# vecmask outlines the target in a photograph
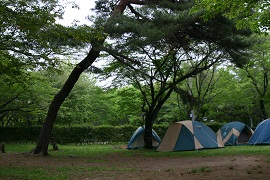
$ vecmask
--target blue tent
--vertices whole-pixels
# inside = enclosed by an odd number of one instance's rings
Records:
[[[235,122],[231,122],[224,125],[217,131],[217,135],[221,138],[225,146],[232,146],[240,144],[246,144],[249,140],[253,133],[253,131],[250,127],[243,123],[242,122],[234,121]]]
[[[133,134],[128,143],[127,148],[128,149],[136,149],[143,148],[144,146],[144,136],[145,126],[141,126],[143,127],[139,127]],[[152,133],[153,137],[152,142],[153,147],[157,147],[161,141],[160,137],[158,136],[156,132],[152,129]]]
[[[258,124],[253,134],[248,142],[248,144],[252,145],[261,144],[270,144],[270,119],[267,119],[263,121]]]
[[[182,121],[171,124],[168,128],[166,132],[162,141],[157,149],[157,151],[167,152],[170,151],[176,151],[195,150],[202,149],[215,148],[224,147],[224,146],[221,140],[212,129],[205,125],[199,122],[195,121],[185,120],[187,121]]]

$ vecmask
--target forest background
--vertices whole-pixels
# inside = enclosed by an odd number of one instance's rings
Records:
[[[55,23],[54,18],[61,18],[63,7],[47,2],[46,6],[37,5],[35,0],[27,2],[21,1],[2,1],[0,8],[4,15],[0,20],[2,33],[0,38],[1,42],[0,53],[0,121],[2,127],[15,126],[42,126],[47,113],[49,105],[55,95],[62,87],[74,67],[74,55],[81,57],[89,43],[89,35],[102,38],[104,35],[101,29],[96,28],[98,23],[102,24],[102,21],[96,21],[95,27],[91,27],[74,23],[72,26],[66,27]],[[180,82],[161,108],[155,121],[156,124],[169,124],[176,121],[191,119],[206,122],[213,121],[223,123],[233,121],[240,121],[254,128],[261,121],[269,117],[270,96],[268,88],[268,82],[270,61],[269,56],[269,38],[263,33],[252,35],[253,45],[249,47],[250,54],[247,63],[240,68],[229,61],[231,57],[225,57],[213,66],[190,77]],[[134,80],[134,74],[116,70],[115,60],[122,61],[116,54],[107,49],[103,49],[103,53],[98,59],[106,62],[102,68],[92,66],[83,73],[73,89],[60,108],[55,124],[61,126],[93,126],[108,125],[119,126],[127,124],[139,126],[144,124],[145,95],[140,87]],[[98,12],[109,10],[118,2],[104,2],[97,5]],[[97,77],[105,80],[109,78],[113,80],[108,87],[97,86]],[[184,63],[180,66],[187,69],[192,66],[192,63]],[[159,86],[160,81],[154,79],[153,86]],[[31,13],[28,13],[27,5],[32,5]],[[6,11],[7,7],[14,7],[15,11]],[[117,39],[117,32],[112,31],[112,35]],[[140,85],[144,85],[148,82],[139,80]],[[140,73],[150,72],[151,78],[151,69]],[[116,67],[121,69],[120,64]],[[78,52],[78,48],[83,50]],[[47,13],[52,11],[56,13]],[[134,46],[138,44],[130,44]]]

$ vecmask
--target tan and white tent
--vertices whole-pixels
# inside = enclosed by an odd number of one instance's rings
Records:
[[[195,150],[213,148],[219,148],[224,147],[224,145],[221,140],[212,129],[205,125],[199,122],[195,121],[186,120],[186,121],[175,122],[169,126],[157,150],[158,151],[166,152],[167,151],[176,151]]]
[[[234,146],[240,144],[247,144],[253,133],[253,131],[250,127],[243,123],[242,122],[234,121],[235,122],[231,122],[224,125],[217,131],[217,135],[221,138],[225,146]]]

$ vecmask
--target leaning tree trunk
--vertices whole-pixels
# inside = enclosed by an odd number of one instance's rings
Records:
[[[35,154],[48,155],[48,147],[51,134],[57,115],[59,109],[62,104],[67,96],[68,96],[75,84],[78,80],[82,72],[86,69],[95,61],[98,56],[99,58],[100,48],[103,44],[105,40],[106,39],[97,41],[96,44],[92,44],[92,47],[87,56],[84,60],[83,60],[74,68],[69,77],[60,91],[56,94],[49,107],[46,118],[40,133],[38,141],[36,147],[31,152]],[[118,4],[111,16],[111,20],[115,15],[119,14],[122,14],[129,2],[128,0],[121,0]]]
[[[68,96],[75,84],[78,80],[82,72],[92,64],[99,55],[100,50],[95,48],[96,47],[92,47],[87,57],[78,64],[76,66],[71,73],[69,77],[60,91],[56,94],[49,107],[49,109],[44,123],[40,133],[38,142],[35,149],[33,151],[34,154],[37,154],[48,155],[48,151],[47,153],[51,133],[57,116],[58,111],[60,107],[64,101],[67,96]]]

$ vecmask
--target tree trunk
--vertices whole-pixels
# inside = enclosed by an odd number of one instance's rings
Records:
[[[144,138],[145,148],[149,149],[153,149],[153,137],[152,132],[154,121],[155,121],[162,106],[167,99],[166,96],[164,100],[163,98],[163,101],[159,102],[155,108],[150,110],[146,113],[145,126],[145,131]],[[169,95],[171,92],[170,90],[170,92]]]
[[[48,155],[48,147],[51,134],[57,115],[59,109],[62,104],[73,88],[75,84],[78,80],[82,72],[90,66],[95,61],[98,56],[99,58],[100,48],[103,44],[105,40],[105,39],[102,40],[98,40],[94,43],[86,58],[83,60],[74,68],[69,77],[60,91],[56,94],[51,103],[48,110],[46,118],[40,133],[38,141],[36,146],[32,151],[32,153],[36,154],[40,154],[44,156]],[[111,18],[118,14],[122,14],[128,4],[128,0],[121,0],[112,14]]]
[[[1,144],[0,145],[0,149],[1,153],[5,153],[5,144],[3,143]]]
[[[34,154],[37,154],[48,155],[48,151],[47,153],[51,133],[57,116],[58,111],[65,99],[69,94],[83,71],[90,66],[99,55],[99,50],[93,47],[92,48],[87,57],[76,66],[71,73],[69,77],[60,91],[56,94],[49,107],[46,118],[40,133],[38,142],[36,147],[33,151]]]
[[[152,130],[154,122],[157,118],[158,114],[160,111],[163,105],[167,100],[170,96],[173,91],[175,86],[174,85],[170,87],[167,92],[163,97],[161,96],[161,94],[164,94],[164,91],[161,91],[159,95],[157,95],[157,97],[162,97],[160,100],[153,100],[155,99],[154,96],[152,96],[153,102],[152,100],[151,104],[146,113],[145,122],[145,131],[144,138],[145,148],[152,149],[153,149],[152,138],[153,140]],[[155,94],[151,94],[153,95]]]
[[[268,115],[265,108],[264,102],[265,101],[261,99],[260,102],[260,107],[262,115],[262,117],[264,120],[268,118]]]
[[[59,149],[56,142],[54,138],[51,138],[51,142],[53,147],[53,150],[59,150]]]
[[[153,123],[152,117],[151,117],[147,115],[145,121],[146,119],[145,123],[145,127],[144,138],[145,148],[150,149],[154,148],[153,147],[152,145],[153,145],[152,141],[153,137],[152,133]]]
[[[149,149],[153,149],[153,137],[152,132],[154,121],[155,121],[162,106],[168,98],[172,91],[171,89],[162,100],[163,101],[159,101],[155,107],[156,108],[149,108],[149,110],[146,114],[145,123],[145,131],[144,138],[145,148]],[[153,106],[155,104],[154,102]]]

